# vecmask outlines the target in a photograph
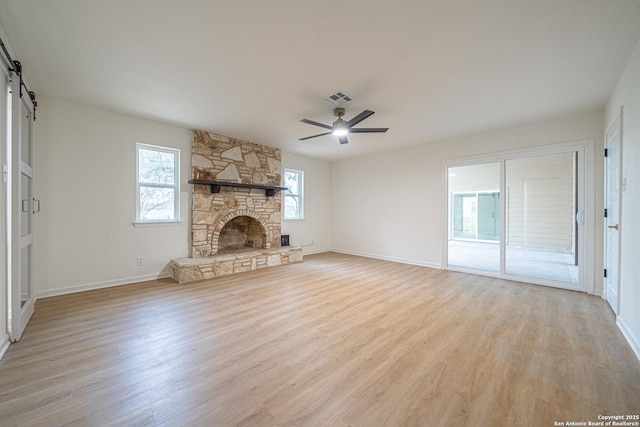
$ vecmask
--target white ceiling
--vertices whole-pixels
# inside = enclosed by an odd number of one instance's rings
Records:
[[[275,0],[265,1],[253,0],[0,0],[0,23],[24,68],[31,89],[36,93],[198,129],[202,129],[304,155],[332,160],[562,115],[602,108],[640,35],[640,0]],[[305,141],[296,139],[319,133],[324,129],[297,122],[301,117],[329,124],[333,121],[332,107],[322,99],[341,90],[354,99],[347,108],[346,120],[367,108],[377,113],[358,126],[391,128],[386,134],[351,134],[349,144],[341,147],[335,137],[327,136]]]

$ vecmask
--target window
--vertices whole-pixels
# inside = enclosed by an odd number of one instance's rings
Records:
[[[299,220],[304,219],[303,212],[303,171],[284,168],[284,186],[289,189],[284,193],[284,220]]]
[[[137,188],[136,197],[137,201],[136,212],[136,222],[166,222],[179,221],[179,150],[137,143],[136,147],[137,155]]]

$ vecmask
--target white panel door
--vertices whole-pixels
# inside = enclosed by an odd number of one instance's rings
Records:
[[[11,203],[11,260],[10,311],[9,315],[10,337],[13,342],[20,339],[25,328],[34,311],[34,303],[35,299],[32,284],[32,249],[33,237],[32,233],[33,215],[39,207],[33,196],[33,151],[32,140],[33,106],[28,94],[24,91],[20,97],[20,83],[18,79],[13,79],[12,86],[12,106],[11,110],[12,120],[11,183],[12,192]]]
[[[607,155],[605,159],[606,179],[606,202],[607,216],[605,219],[606,230],[605,234],[606,238],[606,262],[605,266],[606,270],[605,285],[605,297],[615,313],[619,314],[619,259],[620,219],[619,215],[620,207],[620,176],[621,154],[621,114],[609,129],[606,135],[606,145]]]

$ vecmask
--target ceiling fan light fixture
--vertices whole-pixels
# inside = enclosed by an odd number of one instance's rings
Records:
[[[373,114],[375,112],[370,110],[365,110],[348,121],[346,121],[342,118],[345,113],[345,109],[342,107],[335,107],[333,113],[337,118],[331,126],[308,119],[300,119],[300,122],[324,128],[328,130],[327,132],[298,139],[302,141],[322,136],[331,134],[338,137],[340,144],[346,144],[349,142],[346,134],[357,133],[385,133],[389,128],[355,128],[353,127]]]

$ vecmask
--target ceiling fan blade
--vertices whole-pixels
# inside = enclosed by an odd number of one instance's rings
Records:
[[[349,128],[357,124],[370,116],[374,114],[374,112],[369,110],[365,110],[350,120],[344,125],[348,128]]]
[[[348,131],[351,133],[381,133],[385,132],[390,128],[352,128]]]
[[[332,126],[326,125],[321,123],[306,119],[300,119],[300,122],[317,126],[322,127],[328,129],[333,129]]]
[[[326,135],[333,133],[331,132],[325,132],[327,133],[323,133],[315,135],[302,138],[298,139],[301,141]]]
[[[348,142],[348,140],[345,134],[344,136],[340,136],[338,137],[340,144],[347,144]]]

